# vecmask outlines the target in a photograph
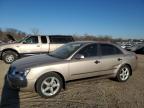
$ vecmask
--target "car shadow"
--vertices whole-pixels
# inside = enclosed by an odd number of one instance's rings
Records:
[[[20,108],[20,101],[19,94],[19,90],[13,89],[9,86],[7,79],[6,81],[6,77],[5,75],[4,85],[3,86],[1,100],[0,104],[0,108]]]

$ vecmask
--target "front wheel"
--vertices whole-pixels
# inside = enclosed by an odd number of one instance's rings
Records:
[[[18,57],[18,54],[13,51],[6,51],[4,52],[3,53],[2,58],[5,63],[10,64],[15,61]]]
[[[36,84],[36,89],[39,95],[45,98],[49,98],[54,96],[58,94],[60,92],[63,85],[63,82],[61,77],[56,73],[48,73],[46,74],[39,78],[39,79]]]
[[[121,67],[118,72],[116,78],[119,82],[124,82],[128,80],[130,76],[131,71],[129,66],[125,65]]]

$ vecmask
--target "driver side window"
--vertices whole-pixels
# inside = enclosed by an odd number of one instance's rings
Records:
[[[93,44],[86,46],[77,53],[80,54],[84,56],[86,58],[93,57],[97,56],[97,44]]]
[[[32,36],[28,38],[23,42],[26,44],[37,44],[38,42],[38,37],[36,36]]]

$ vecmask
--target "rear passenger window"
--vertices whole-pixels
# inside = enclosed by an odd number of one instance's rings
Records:
[[[49,36],[50,42],[55,44],[59,44],[66,43],[74,41],[72,37],[70,36]]]
[[[112,45],[106,44],[101,44],[100,47],[101,51],[101,55],[106,56],[104,55],[109,55],[122,54],[121,50],[116,47]]]
[[[47,43],[47,39],[46,36],[41,36],[41,42],[45,44]]]

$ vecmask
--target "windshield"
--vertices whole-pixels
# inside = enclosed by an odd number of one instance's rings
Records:
[[[52,52],[49,53],[50,56],[53,56],[58,58],[65,59],[69,57],[71,55],[83,45],[82,43],[70,43],[66,44]]]
[[[20,43],[26,40],[29,36],[25,37],[21,39],[18,41],[16,42]]]

